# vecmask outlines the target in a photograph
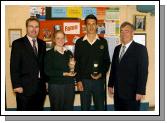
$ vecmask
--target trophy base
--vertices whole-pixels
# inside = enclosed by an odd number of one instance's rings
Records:
[[[100,73],[96,72],[95,74],[95,72],[91,75],[96,76]]]

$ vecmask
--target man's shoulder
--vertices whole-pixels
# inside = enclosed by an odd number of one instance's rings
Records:
[[[41,40],[42,39],[37,38],[38,42],[43,45],[46,45],[45,41]]]
[[[117,47],[121,47],[122,44],[118,44],[116,47],[119,48]]]
[[[121,48],[121,44],[120,44],[116,46],[115,49],[115,50],[119,50]]]
[[[12,46],[15,45],[20,45],[24,44],[25,37],[22,37],[13,41]]]
[[[146,49],[146,47],[145,46],[134,41],[133,40],[134,47],[139,50],[139,49],[143,50],[141,49]]]

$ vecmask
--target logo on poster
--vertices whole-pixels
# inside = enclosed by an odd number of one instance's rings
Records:
[[[76,22],[78,23],[74,22],[73,23],[69,22],[71,23],[64,23],[64,30],[65,34],[80,34],[80,23]]]

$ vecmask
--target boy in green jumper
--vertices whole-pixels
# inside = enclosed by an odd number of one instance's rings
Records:
[[[89,15],[85,18],[85,22],[87,34],[76,41],[75,47],[75,51],[74,56],[76,60],[76,66],[75,70],[77,74],[76,76],[77,86],[79,91],[81,91],[81,110],[85,111],[90,110],[92,95],[93,97],[94,104],[95,106],[95,110],[99,110],[103,111],[104,109],[105,90],[104,87],[106,76],[106,74],[109,68],[110,62],[108,47],[107,41],[103,38],[98,36],[96,30],[97,32],[97,19],[93,14]]]

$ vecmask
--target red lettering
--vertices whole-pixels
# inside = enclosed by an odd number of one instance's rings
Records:
[[[76,30],[78,27],[78,25],[73,25],[75,26],[65,26],[65,31],[67,31]]]

